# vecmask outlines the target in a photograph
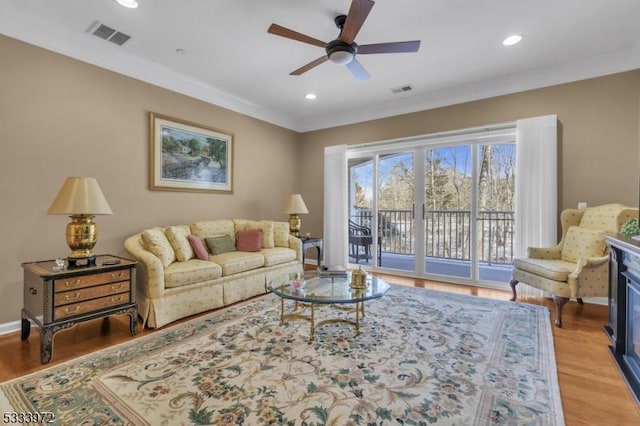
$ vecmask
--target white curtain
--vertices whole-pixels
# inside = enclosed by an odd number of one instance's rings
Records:
[[[325,146],[324,167],[324,228],[323,232],[324,260],[324,266],[346,268],[348,261],[348,218],[347,213],[348,209],[347,156],[347,145]]]
[[[519,258],[527,255],[527,247],[550,247],[557,244],[557,234],[558,212],[557,201],[558,195],[557,132],[557,115],[539,117],[517,120],[516,125],[516,194],[514,255]],[[542,291],[520,284],[517,291],[524,295],[539,296],[544,295]]]

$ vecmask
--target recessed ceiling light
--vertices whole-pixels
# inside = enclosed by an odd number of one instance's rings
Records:
[[[118,3],[123,6],[129,8],[137,8],[139,5],[137,1],[135,0],[117,0]]]
[[[309,100],[313,100],[316,99],[317,96],[313,93],[309,93],[305,95],[305,99]]]
[[[515,34],[517,35],[512,35],[503,40],[502,44],[505,46],[509,46],[514,45],[518,43],[522,40],[522,37],[523,36]]]

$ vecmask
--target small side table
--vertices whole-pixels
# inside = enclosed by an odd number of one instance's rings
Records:
[[[30,334],[31,324],[38,327],[41,337],[41,361],[44,365],[51,360],[53,349],[53,339],[56,333],[82,322],[103,317],[103,327],[107,328],[109,315],[130,314],[130,331],[133,336],[137,333],[137,308],[135,296],[135,270],[137,262],[112,255],[98,255],[95,265],[71,267],[58,271],[54,260],[23,263],[24,275],[24,304],[21,312],[22,318],[21,340],[27,340]]]
[[[317,254],[318,266],[320,266],[322,262],[322,246],[323,242],[322,238],[312,237],[301,237],[302,245],[302,264],[304,265],[305,262],[306,252],[309,248],[315,247],[317,250]]]

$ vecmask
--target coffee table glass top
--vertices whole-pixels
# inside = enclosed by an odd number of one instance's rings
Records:
[[[302,289],[294,289],[287,283],[280,285],[269,284],[269,290],[282,298],[290,299],[308,303],[319,304],[329,304],[354,303],[382,297],[388,291],[390,287],[385,281],[380,278],[373,276],[367,276],[366,280],[367,288],[357,289],[350,287],[351,279],[350,274],[345,277],[323,277],[315,276],[310,278],[306,278],[305,285]]]

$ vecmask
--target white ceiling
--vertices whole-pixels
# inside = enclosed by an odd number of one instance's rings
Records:
[[[288,73],[324,54],[324,49],[266,33],[272,22],[324,41],[334,40],[338,34],[333,17],[349,12],[350,0],[140,0],[138,9],[126,9],[113,0],[0,0],[0,33],[154,84],[297,131],[307,131],[388,116],[640,68],[640,0],[378,0],[355,40],[362,44],[420,39],[422,43],[418,53],[359,55],[358,59],[372,77],[364,82],[354,79],[345,67],[327,62],[298,77]],[[95,20],[133,37],[121,47],[86,33]],[[522,33],[523,41],[514,47],[503,47],[500,41],[514,33]],[[390,89],[409,84],[415,90],[395,95]],[[307,91],[318,94],[315,102],[303,99]]]

